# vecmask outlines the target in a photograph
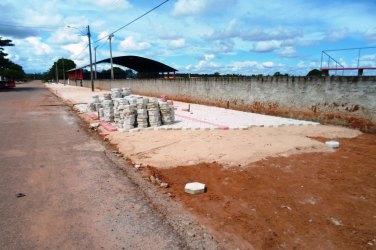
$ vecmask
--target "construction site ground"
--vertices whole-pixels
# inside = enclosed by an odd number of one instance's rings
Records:
[[[319,125],[313,122],[265,116],[253,127],[255,119],[246,120],[249,113],[242,112],[245,118],[237,118],[238,113],[229,113],[225,110],[231,122],[226,121],[226,117],[210,119],[210,115],[220,112],[219,108],[211,107],[204,107],[208,115],[203,118],[190,116],[195,114],[194,109],[185,115],[182,110],[187,108],[188,104],[175,102],[177,107],[176,114],[181,123],[168,129],[133,132],[111,132],[101,127],[98,131],[103,137],[114,145],[125,158],[138,168],[145,181],[151,181],[168,199],[172,199],[181,204],[196,217],[224,248],[231,249],[376,249],[376,135],[363,133],[356,130],[340,127]],[[91,96],[95,94],[101,95],[106,92],[97,90],[94,94],[90,89],[58,84],[47,84],[50,90],[79,111],[81,117],[89,123],[95,122],[90,115],[85,114],[83,107],[91,101]],[[190,195],[184,192],[184,184],[194,181],[198,181],[206,184],[207,189],[205,193],[197,195]],[[340,142],[339,149],[328,148],[323,142],[333,139]],[[168,189],[157,187],[161,181],[170,184]],[[234,123],[234,119],[241,120],[240,124]],[[188,121],[196,123],[182,126]]]

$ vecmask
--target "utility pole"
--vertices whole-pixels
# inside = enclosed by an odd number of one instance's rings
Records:
[[[90,68],[91,84],[91,89],[93,93],[94,91],[94,86],[93,71],[92,58],[91,41],[90,27],[88,24],[87,29],[87,34],[89,43],[89,47],[90,63]]]
[[[111,78],[113,81],[114,77],[113,66],[112,49],[112,44],[111,40],[112,42],[112,37],[115,35],[111,34],[110,34],[108,38],[110,43],[110,54],[111,70]]]

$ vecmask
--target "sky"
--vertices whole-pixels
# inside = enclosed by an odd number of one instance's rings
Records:
[[[177,69],[179,73],[195,73],[210,74],[214,73],[251,75],[256,74],[272,75],[276,72],[293,75],[305,75],[312,69],[321,67],[321,57],[325,66],[335,67],[335,62],[322,55],[323,50],[366,47],[372,47],[360,50],[359,66],[376,67],[376,47],[376,27],[376,0],[328,0],[270,0],[266,1],[254,0],[169,0],[154,11],[115,33],[112,39],[112,56],[134,55],[145,57],[161,62]],[[90,26],[93,51],[98,61],[110,57],[110,51],[108,35],[165,1],[163,0],[3,0],[0,3],[1,14],[0,25],[0,37],[13,40],[15,47],[5,47],[9,59],[22,66],[27,73],[35,73],[46,72],[58,58],[72,59],[79,66],[87,65],[89,61],[87,26]],[[343,67],[353,67],[358,65],[358,50],[326,52]],[[376,71],[370,71],[374,76]]]

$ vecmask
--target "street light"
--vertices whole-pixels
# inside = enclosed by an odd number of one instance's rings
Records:
[[[112,37],[114,37],[113,33],[112,35],[111,33],[108,38],[110,43],[110,54],[111,70],[111,80],[115,79],[114,78],[113,65],[112,50]]]
[[[96,58],[96,51],[99,46],[100,45],[98,45],[94,47],[94,53],[95,51],[94,56],[94,62],[95,60],[94,64],[95,70],[94,68],[95,76],[95,80],[97,80],[97,70],[96,61],[97,63]]]
[[[91,84],[91,89],[93,93],[94,91],[94,85],[93,72],[92,57],[91,42],[91,38],[90,27],[88,24],[87,29],[87,33],[89,45],[89,49],[90,63],[90,68]],[[71,28],[79,30],[81,33],[82,31],[76,27],[68,26],[66,27]]]

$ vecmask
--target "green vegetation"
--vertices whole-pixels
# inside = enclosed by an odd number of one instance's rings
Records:
[[[307,75],[308,76],[313,77],[311,76],[315,76],[317,77],[322,76],[322,71],[317,69],[312,69],[314,70],[309,71]]]
[[[286,73],[287,74],[282,74],[279,72],[275,72],[273,75],[273,77],[287,77],[290,76]]]
[[[76,67],[76,66],[75,62],[69,59],[61,58],[54,62],[50,69],[44,74],[43,79],[44,80],[46,81],[54,79],[56,82],[59,78],[61,80],[65,78],[66,79],[67,79],[67,75],[66,71],[72,69]]]
[[[23,70],[22,66],[18,65],[6,58],[8,54],[4,52],[4,47],[9,46],[14,46],[14,44],[12,44],[12,40],[6,39],[2,39],[2,37],[0,37],[0,76],[4,77],[11,80],[24,80],[25,78],[25,74]]]
[[[131,69],[123,70],[122,68],[118,67],[113,67],[114,77],[116,79],[120,79],[135,78],[135,74]],[[97,78],[100,79],[110,79],[111,77],[111,69],[107,69],[107,70],[98,71],[97,74]]]

